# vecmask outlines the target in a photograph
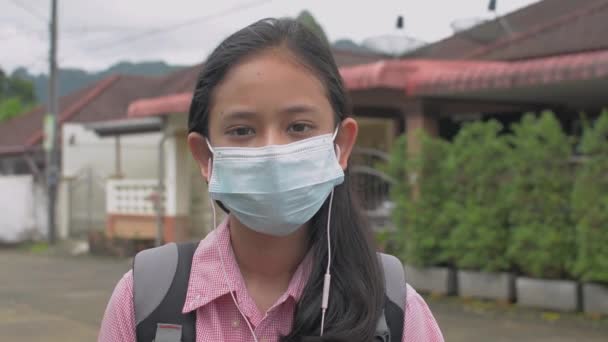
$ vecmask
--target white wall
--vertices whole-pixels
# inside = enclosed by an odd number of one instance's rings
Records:
[[[81,124],[68,123],[63,125],[62,140],[62,171],[64,177],[72,177],[88,167],[92,167],[99,176],[104,178],[113,176],[115,172],[115,137],[109,137],[100,138],[93,132],[85,129]],[[147,179],[156,179],[157,175],[158,144],[161,137],[160,133],[146,133],[148,134],[128,135],[120,137],[121,155],[121,170],[124,178]]]
[[[110,178],[116,175],[116,137],[99,137],[92,131],[85,129],[82,124],[72,123],[65,123],[62,129],[62,180],[59,193],[58,206],[58,215],[59,237],[64,238],[70,235],[82,235],[91,227],[95,229],[102,229],[106,218],[105,197],[105,182]],[[158,172],[158,150],[161,133],[148,133],[121,136],[120,141],[121,167],[121,174],[124,179],[156,179]],[[95,196],[87,196],[88,191],[92,191]],[[86,182],[92,181],[91,186]]]
[[[165,181],[167,200],[166,214],[172,216],[189,216],[191,201],[190,195],[191,187],[190,180],[192,159],[187,142],[187,126],[186,128],[187,117],[185,113],[174,114],[169,116],[166,129],[167,138],[164,145],[165,149]]]
[[[20,175],[18,176],[0,176],[0,206],[2,213],[0,216],[0,242],[9,243],[13,243],[45,237],[47,232],[46,215],[46,204],[45,193],[42,187],[34,183],[32,175]]]

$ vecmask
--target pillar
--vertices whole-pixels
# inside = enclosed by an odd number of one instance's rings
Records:
[[[424,132],[432,136],[438,136],[438,115],[437,111],[433,110],[431,106],[425,105],[421,102],[419,102],[405,108],[404,111],[406,126],[408,152],[410,155],[418,153],[420,151],[421,147],[419,132]]]

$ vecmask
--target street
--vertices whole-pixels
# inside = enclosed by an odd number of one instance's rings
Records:
[[[51,257],[6,249],[0,251],[0,270],[2,277],[0,284],[0,340],[13,342],[28,341],[95,341],[100,321],[107,301],[116,282],[130,266],[130,260],[113,258],[87,256],[71,257]],[[487,310],[473,306],[463,306],[462,302],[454,299],[427,299],[448,342],[512,341],[533,342],[556,342],[569,341],[604,342],[608,340],[608,326],[606,322],[593,322],[574,315],[548,316],[556,318],[553,322],[541,319],[541,313],[527,310],[503,312],[499,310]]]

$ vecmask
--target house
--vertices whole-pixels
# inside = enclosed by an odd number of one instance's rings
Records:
[[[180,126],[175,124],[175,119],[163,120],[156,118],[131,119],[127,117],[128,106],[136,100],[192,91],[201,66],[195,65],[161,77],[148,77],[119,75],[110,77],[61,98],[59,106],[61,168],[62,172],[59,186],[57,219],[59,237],[82,237],[92,231],[106,230],[112,238],[147,239],[156,237],[159,197],[162,201],[164,241],[180,240],[192,235],[203,234],[209,229],[211,220],[205,186],[201,184],[199,171],[190,160]],[[44,190],[46,155],[42,147],[44,107],[39,107],[21,116],[0,124],[0,175],[28,175],[33,180],[24,184],[36,183],[36,194],[42,207],[37,209],[39,216],[46,215]],[[379,56],[338,51],[337,57],[343,65],[353,65],[378,60]],[[162,180],[161,185],[167,191],[158,191],[159,175]],[[44,225],[45,217],[39,217],[37,226]],[[46,227],[38,227],[38,231],[46,231]],[[167,160],[160,166],[158,160]]]
[[[361,59],[345,64],[339,51],[335,55],[354,106],[354,114],[362,125],[358,146],[371,151],[387,150],[396,136],[407,134],[410,153],[414,153],[420,148],[415,132],[421,130],[447,138],[454,136],[462,122],[470,119],[493,118],[506,123],[518,120],[524,112],[551,109],[557,114],[568,132],[576,134],[579,124],[578,113],[584,110],[592,115],[608,104],[608,36],[604,34],[608,28],[608,0],[571,1],[567,0],[545,0],[417,50],[399,59],[383,59],[374,56],[368,60]],[[179,179],[187,179],[188,169],[182,163],[182,157],[186,152],[186,116],[192,95],[190,91],[134,101],[129,107],[128,114],[129,118],[164,117],[177,141],[166,164]],[[179,189],[190,189],[197,181],[190,186],[174,184],[169,179],[173,193],[165,195],[187,207],[188,193]],[[187,220],[187,216],[175,213],[177,220]],[[382,204],[375,200],[374,205]]]
[[[156,148],[160,135],[156,132],[122,141],[123,157],[123,175],[118,175],[115,171],[115,152],[117,139],[100,139],[84,128],[93,123],[125,119],[128,105],[136,99],[189,89],[197,74],[198,66],[180,70],[164,77],[150,77],[119,75],[109,77],[61,98],[59,119],[62,133],[61,152],[62,173],[59,186],[58,203],[58,235],[64,238],[70,235],[80,235],[91,229],[105,229],[105,180],[110,177],[155,178]],[[46,162],[45,152],[42,147],[43,135],[43,118],[46,112],[45,107],[38,107],[30,112],[0,124],[0,175],[9,176],[22,175],[31,177],[36,189],[42,190],[42,196],[37,195],[41,191],[36,190],[37,202],[45,202],[44,190]],[[44,224],[46,218],[37,218],[38,225]],[[133,162],[134,158],[129,158],[129,154],[136,154],[138,162]],[[45,216],[46,209],[42,208],[38,213]],[[46,231],[45,227],[36,230]]]
[[[156,242],[184,240],[194,236],[202,236],[212,229],[212,221],[206,183],[202,181],[199,168],[192,159],[186,142],[187,132],[187,113],[195,80],[187,79],[191,84],[187,91],[177,92],[168,92],[163,96],[135,101],[129,106],[128,115],[132,122],[139,120],[153,118],[160,120],[159,130],[162,135],[162,143],[159,147],[158,179],[138,180],[128,178],[107,181],[107,235],[114,238],[129,239],[158,240]],[[334,53],[339,64],[346,66],[372,62],[381,58],[376,55],[366,55],[336,50]],[[118,134],[126,128],[127,122],[119,123],[93,128],[102,134]],[[153,114],[148,115],[147,111],[150,106],[154,107]],[[154,203],[149,200],[151,193],[158,202]],[[373,121],[366,126],[373,128]],[[133,129],[134,134],[139,133]],[[386,136],[383,131],[382,137]]]
[[[464,121],[491,118],[507,123],[517,121],[525,111],[553,110],[569,133],[576,134],[580,127],[578,113],[584,110],[592,117],[607,105],[608,69],[608,0],[545,0],[421,48],[399,59],[385,59],[377,55],[364,55],[336,50],[334,54],[354,106],[353,111],[361,126],[358,147],[364,161],[355,173],[364,179],[371,177],[382,183],[390,182],[373,170],[373,165],[384,157],[396,136],[407,134],[409,151],[414,154],[420,147],[414,132],[421,130],[450,139]],[[94,86],[67,97],[63,105],[62,120],[86,123],[87,129],[114,141],[114,176],[105,180],[105,202],[107,209],[106,232],[112,237],[135,239],[180,240],[203,234],[210,226],[206,186],[190,156],[186,142],[188,110],[196,77],[201,64],[153,81],[129,78],[133,84],[121,88],[119,80],[107,79]],[[35,170],[42,162],[39,145],[41,138],[41,114],[32,118],[27,116],[17,119],[38,128],[16,134],[19,125],[17,120],[12,128],[0,127],[0,157],[6,156],[14,159],[1,158],[4,167],[16,170]],[[137,177],[122,173],[122,143],[143,134],[155,134],[156,156],[147,156],[149,173]],[[362,186],[365,209],[372,210],[383,207],[388,187],[381,187],[377,194]],[[116,107],[100,101],[111,89],[115,89]],[[71,140],[64,130],[64,145]]]

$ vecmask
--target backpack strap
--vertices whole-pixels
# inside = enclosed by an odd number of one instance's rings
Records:
[[[405,306],[407,295],[407,288],[404,267],[399,259],[391,255],[378,253],[384,275],[385,291],[385,306],[382,314],[378,322],[375,337],[376,341],[389,342],[398,342],[402,340],[405,315]]]
[[[133,266],[133,294],[137,342],[195,342],[195,325],[196,313],[182,314],[188,286],[193,255],[198,243],[187,243],[179,244],[171,243],[163,246],[142,251],[135,256]]]
[[[197,247],[197,243],[189,243],[179,244],[171,243],[163,246],[142,251],[135,256],[133,267],[133,289],[137,342],[195,342],[195,324],[196,316],[195,312],[183,315],[182,311],[187,291],[193,255]],[[404,269],[399,259],[390,255],[378,253],[384,274],[385,290],[385,306],[376,328],[375,340],[383,342],[398,342],[402,340],[406,297],[407,293]]]

